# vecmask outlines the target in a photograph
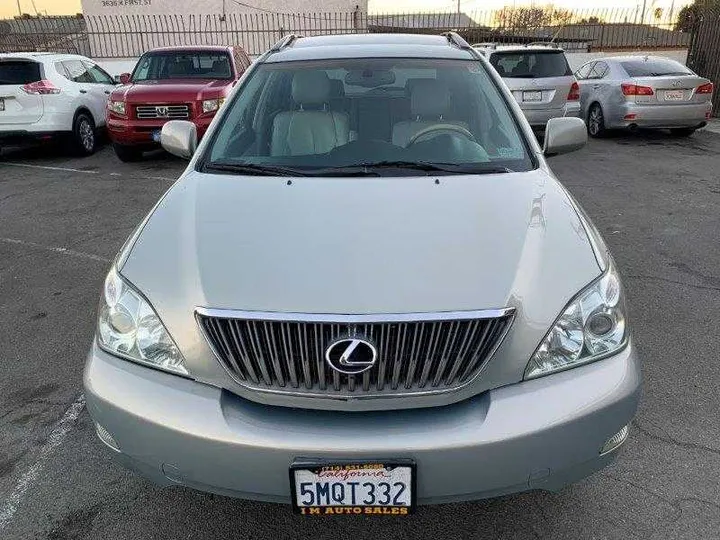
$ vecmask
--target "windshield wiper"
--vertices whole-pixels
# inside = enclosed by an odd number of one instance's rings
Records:
[[[306,172],[291,168],[275,166],[246,163],[218,162],[212,162],[206,164],[203,168],[207,171],[212,171],[241,174],[245,175],[266,176],[291,176],[293,177],[308,176]]]
[[[529,74],[507,74],[502,76],[502,77],[507,78],[536,78],[536,75],[528,73]]]
[[[418,161],[382,161],[378,162],[366,163],[344,167],[332,168],[313,171],[309,174],[321,176],[378,176],[380,171],[384,169],[421,171],[430,173],[481,174],[506,173],[513,171],[505,167],[489,166],[484,164],[480,165],[467,164],[463,165],[444,163],[434,163]]]

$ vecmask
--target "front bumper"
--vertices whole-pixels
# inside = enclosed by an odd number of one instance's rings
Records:
[[[581,117],[581,107],[579,101],[574,101],[572,102],[567,102],[562,108],[532,109],[522,109],[528,121],[533,128],[544,128],[548,121],[553,118],[566,117]]]
[[[619,108],[617,113],[611,116],[606,123],[607,128],[625,128],[632,125],[644,128],[667,128],[700,127],[705,124],[712,110],[712,102],[694,104],[652,105],[643,105],[627,102]],[[635,115],[630,119],[628,115]]]
[[[288,468],[296,458],[343,459],[414,459],[417,464],[417,493],[419,504],[477,499],[532,489],[556,490],[595,472],[613,460],[615,452],[599,456],[604,442],[632,420],[638,404],[641,382],[639,363],[631,344],[615,356],[565,372],[496,389],[457,404],[434,408],[357,413],[304,410],[266,406],[249,402],[223,390],[133,364],[103,352],[94,345],[87,360],[84,381],[88,409],[94,421],[110,433],[120,449],[109,453],[123,464],[162,485],[180,484],[211,492],[251,499],[288,503],[290,499]]]
[[[161,130],[163,126],[168,120],[161,120],[153,119],[149,120],[133,119],[124,119],[113,116],[107,117],[107,128],[109,136],[112,142],[116,144],[131,146],[154,147],[159,147],[159,143],[153,140],[153,132]],[[190,120],[196,125],[197,129],[198,141],[202,138],[207,130],[214,116],[201,116]]]

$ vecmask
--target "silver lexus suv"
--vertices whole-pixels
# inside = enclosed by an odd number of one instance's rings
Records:
[[[542,131],[550,118],[565,117],[579,117],[581,113],[580,100],[580,88],[567,61],[564,51],[555,44],[541,44],[497,46],[493,44],[480,44],[476,48],[484,54],[506,83],[533,128]]]
[[[253,64],[220,111],[198,148],[195,125],[182,120],[165,123],[161,138],[166,150],[190,160],[189,166],[127,241],[106,277],[95,335],[84,376],[87,403],[99,437],[115,459],[162,485],[181,485],[238,497],[288,503],[300,514],[408,514],[419,504],[474,499],[533,489],[556,490],[609,464],[626,438],[639,400],[640,366],[629,330],[624,293],[615,264],[596,229],[549,169],[545,157],[582,148],[588,137],[582,119],[551,119],[542,150],[514,98],[488,61],[453,33],[444,36],[368,34],[284,39]]]

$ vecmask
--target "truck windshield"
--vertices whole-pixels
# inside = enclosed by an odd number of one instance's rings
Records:
[[[491,63],[502,77],[515,78],[532,78],[559,77],[573,75],[563,51],[548,51],[525,51],[499,52],[493,53],[490,59]]]
[[[232,71],[229,55],[223,52],[207,51],[173,51],[169,52],[157,52],[145,54],[139,61],[132,75],[132,82],[140,82],[149,80],[170,79],[232,79]]]
[[[239,174],[355,176],[362,175],[474,174],[529,170],[536,165],[507,103],[482,62],[467,60],[385,58],[371,59],[350,59],[261,63],[250,75],[227,108],[200,164],[204,170]]]

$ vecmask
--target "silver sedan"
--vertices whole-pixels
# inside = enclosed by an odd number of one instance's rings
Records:
[[[602,136],[608,129],[668,128],[676,135],[689,136],[697,129],[704,126],[711,115],[713,84],[707,79],[700,77],[684,65],[670,58],[645,56],[625,56],[604,58],[587,62],[574,73],[580,85],[581,113],[587,122],[589,134],[594,137]]]

